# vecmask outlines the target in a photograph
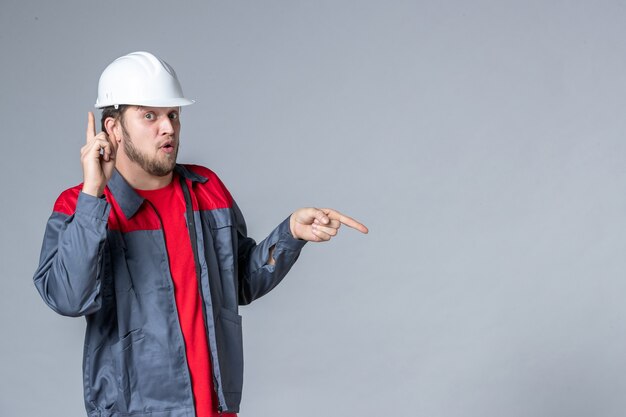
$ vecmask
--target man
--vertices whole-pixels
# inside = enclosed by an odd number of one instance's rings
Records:
[[[96,133],[94,115],[89,112],[86,143],[81,152],[84,182],[63,192],[57,200],[47,226],[38,269],[33,280],[44,301],[60,315],[85,316],[87,322],[83,364],[85,404],[89,417],[119,416],[186,417],[230,416],[239,411],[243,373],[241,322],[237,305],[250,303],[274,288],[291,268],[306,241],[323,242],[336,235],[341,223],[367,234],[367,227],[332,209],[303,208],[294,212],[259,244],[247,236],[245,222],[231,195],[213,172],[201,166],[176,164],[180,129],[180,107],[194,103],[184,97],[175,72],[168,64],[147,52],[135,52],[111,62],[100,78],[96,107],[102,108],[102,132]]]

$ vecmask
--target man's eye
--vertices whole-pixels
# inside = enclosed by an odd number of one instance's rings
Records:
[[[169,114],[169,118],[173,120],[175,120],[179,118],[179,114],[175,112],[173,112]]]
[[[154,118],[154,114],[150,113],[146,113],[144,117],[148,120],[153,120]]]

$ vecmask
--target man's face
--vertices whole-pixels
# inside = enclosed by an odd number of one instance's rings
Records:
[[[137,164],[149,174],[156,176],[165,176],[171,173],[175,167],[179,144],[180,123],[179,116],[181,110],[177,107],[149,107],[129,106],[124,112],[120,122],[123,135],[122,144],[128,159]]]

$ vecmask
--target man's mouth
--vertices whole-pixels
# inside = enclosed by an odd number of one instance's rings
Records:
[[[172,142],[168,142],[166,143],[159,148],[165,152],[165,153],[169,154],[173,152],[175,148],[173,143]]]

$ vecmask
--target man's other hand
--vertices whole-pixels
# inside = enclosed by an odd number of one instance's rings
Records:
[[[368,228],[356,220],[341,213],[333,209],[325,208],[320,209],[316,208],[301,208],[293,213],[290,218],[290,229],[294,238],[314,242],[325,242],[337,235],[339,229],[342,224],[357,230],[364,234],[368,234]]]
[[[86,143],[81,149],[81,162],[83,170],[83,192],[94,196],[99,197],[103,194],[105,186],[111,177],[115,166],[115,157],[117,149],[117,143],[109,138],[105,132],[96,133],[94,113],[89,112],[86,136]]]

